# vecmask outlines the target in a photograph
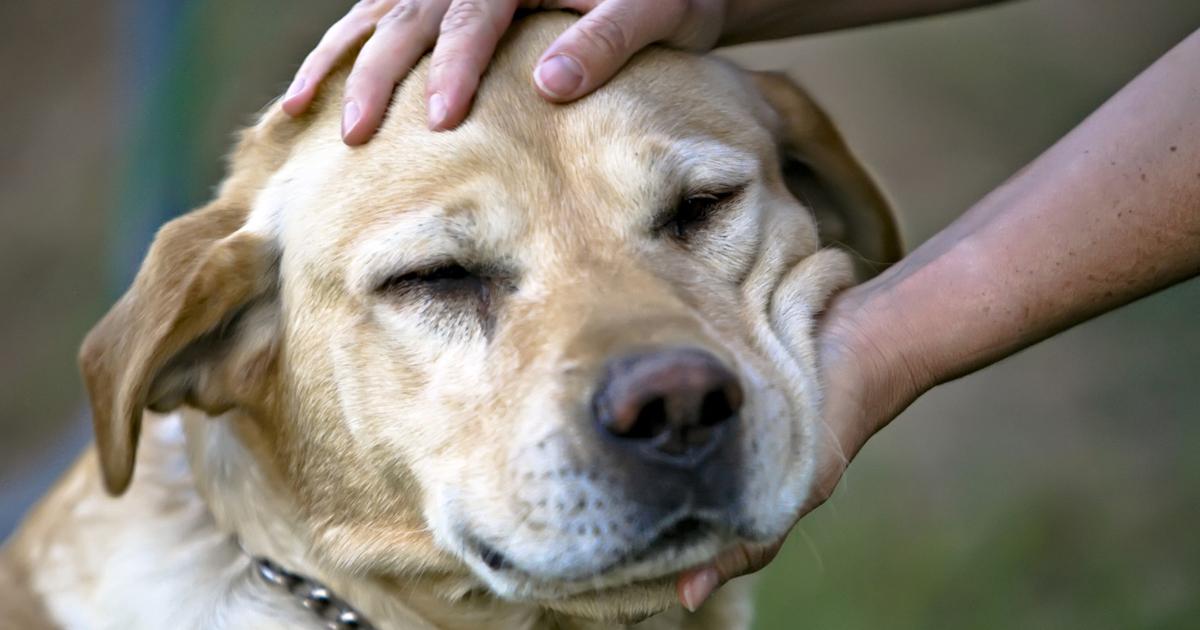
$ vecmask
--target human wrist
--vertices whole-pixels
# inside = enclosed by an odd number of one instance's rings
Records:
[[[855,400],[833,404],[851,404],[858,408],[851,412],[860,422],[854,441],[860,444],[883,427],[919,396],[935,384],[921,362],[910,359],[912,338],[905,339],[904,325],[887,316],[894,308],[887,303],[894,298],[883,287],[868,284],[851,288],[839,295],[831,304],[822,319],[820,334],[822,357],[827,373],[842,381],[853,381],[849,389]],[[845,410],[832,410],[841,416]]]
[[[949,230],[938,234],[877,277],[843,292],[831,305],[827,322],[834,335],[858,361],[876,401],[876,413],[888,420],[929,389],[976,369],[1005,333],[1003,308],[990,309],[987,304],[1008,299],[1000,287],[995,287],[989,270],[995,263],[996,253],[971,235]],[[987,287],[991,295],[981,296],[979,288]]]
[[[1039,305],[1040,288],[1029,286],[1030,273],[1020,273],[1021,262],[1005,247],[1006,240],[987,230],[975,230],[968,220],[965,225],[953,226],[936,235],[878,277],[855,288],[846,306],[854,309],[861,335],[875,346],[890,387],[899,391],[897,413],[931,388],[973,372],[1045,336],[1042,330],[1048,315]]]
[[[733,45],[837,30],[924,16],[997,3],[1003,0],[912,0],[905,2],[880,2],[876,0],[751,0],[745,1],[727,0],[726,22],[718,45]]]
[[[791,8],[796,3],[777,0],[717,0],[721,7],[721,32],[716,47],[741,44],[784,36],[776,33],[779,14]]]

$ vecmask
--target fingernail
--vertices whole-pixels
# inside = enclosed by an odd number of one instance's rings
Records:
[[[701,571],[693,576],[683,590],[683,605],[690,612],[695,612],[711,594],[718,584],[719,576],[715,569],[710,568]]]
[[[344,105],[342,125],[342,135],[345,136],[352,130],[359,120],[360,116],[360,110],[356,102],[351,100],[346,102]]]
[[[431,129],[436,129],[440,127],[446,118],[447,108],[444,97],[439,93],[435,93],[430,98],[428,102],[428,124]]]
[[[578,62],[568,56],[560,54],[549,58],[542,62],[535,71],[534,77],[537,84],[542,90],[551,95],[558,97],[567,97],[574,93],[581,83],[583,78],[582,70]]]
[[[303,77],[296,77],[288,89],[285,95],[285,99],[289,99],[302,91],[306,85],[306,79]]]

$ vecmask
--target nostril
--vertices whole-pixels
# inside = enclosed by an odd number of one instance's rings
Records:
[[[650,439],[656,437],[669,428],[669,420],[667,414],[667,401],[661,397],[656,397],[651,400],[640,409],[635,420],[628,430],[621,437],[633,439]]]
[[[719,389],[710,392],[705,395],[702,402],[698,419],[698,425],[702,427],[712,427],[727,421],[737,413],[729,392],[724,389]]]

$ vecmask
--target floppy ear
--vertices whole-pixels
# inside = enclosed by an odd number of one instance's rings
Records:
[[[845,142],[829,117],[804,91],[785,75],[778,73],[752,72],[752,79],[777,117],[776,131],[782,150],[784,177],[789,190],[814,212],[822,243],[844,246],[857,254],[857,265],[870,274],[878,273],[903,255],[903,248],[892,206]]]
[[[272,247],[257,235],[237,231],[244,223],[246,210],[221,200],[170,222],[161,228],[130,289],[87,335],[78,358],[90,400],[104,483],[111,494],[121,494],[131,481],[143,410],[148,407],[164,411],[185,401],[212,413],[233,406],[236,393],[229,391],[212,365],[229,360],[229,340],[243,333],[230,324],[257,298],[273,290],[276,263]]]
[[[131,287],[85,338],[78,359],[89,398],[104,484],[111,494],[121,494],[131,481],[144,408],[163,413],[184,403],[214,415],[235,407],[257,406],[270,398],[261,390],[268,383],[279,341],[278,247],[273,238],[244,229],[252,204],[268,178],[284,164],[297,135],[308,123],[286,116],[276,102],[263,109],[255,126],[243,130],[235,150],[230,154],[228,173],[213,202],[165,224],[157,234]]]

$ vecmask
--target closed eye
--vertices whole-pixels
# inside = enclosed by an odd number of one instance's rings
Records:
[[[664,217],[657,222],[656,231],[679,240],[685,240],[695,232],[701,228],[742,191],[743,186],[730,189],[690,194],[681,199]]]
[[[376,292],[380,294],[402,296],[417,291],[423,291],[432,297],[443,298],[483,296],[487,288],[487,284],[484,278],[458,263],[447,263],[389,277],[376,288]]]

